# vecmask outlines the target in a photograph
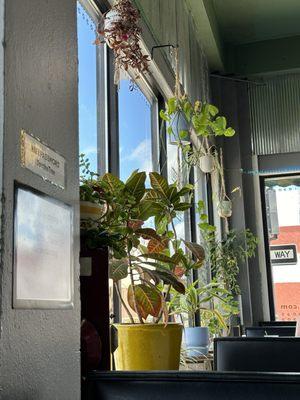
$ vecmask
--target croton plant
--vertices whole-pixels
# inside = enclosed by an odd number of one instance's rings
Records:
[[[134,171],[126,182],[109,173],[100,178],[94,176],[82,179],[80,190],[82,199],[87,201],[87,195],[92,202],[107,205],[105,214],[100,217],[96,227],[94,221],[89,228],[85,225],[83,235],[88,246],[93,248],[106,244],[112,249],[112,259],[110,263],[110,277],[113,281],[121,301],[132,323],[136,322],[133,316],[133,310],[137,315],[139,323],[144,323],[148,316],[152,316],[155,322],[167,321],[168,317],[167,300],[171,288],[180,293],[185,293],[185,287],[181,277],[193,268],[198,269],[203,265],[205,257],[203,248],[198,244],[182,240],[177,234],[174,221],[178,215],[191,207],[192,185],[187,185],[179,190],[175,184],[170,185],[164,177],[154,171],[149,174],[151,187],[147,188],[145,184],[147,176],[145,172]],[[127,291],[127,303],[120,294],[119,284],[122,279],[130,279],[130,284]]]

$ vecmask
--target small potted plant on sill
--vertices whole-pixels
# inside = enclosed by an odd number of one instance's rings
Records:
[[[219,136],[232,137],[235,133],[234,129],[227,126],[227,122],[225,116],[219,116],[219,110],[214,105],[197,101],[192,104],[185,95],[179,98],[174,97],[168,100],[166,110],[161,110],[160,117],[168,123],[167,132],[182,150],[186,162],[190,165],[197,165],[204,173],[210,173],[216,168],[215,155],[213,149],[208,140]],[[201,140],[192,146],[183,142],[183,139],[190,138],[191,143],[193,134]],[[184,120],[186,125],[186,129],[178,129],[178,121]]]
[[[106,42],[109,47],[113,50],[115,58],[115,84],[118,85],[120,78],[120,70],[123,69],[124,71],[133,70],[136,74],[137,79],[141,74],[149,72],[149,56],[143,53],[140,43],[141,35],[141,29],[139,26],[140,12],[132,4],[131,0],[118,0],[114,6],[104,15],[104,19],[101,24],[99,24],[97,32],[98,34],[95,44],[100,45]]]
[[[237,305],[228,291],[221,286],[223,285],[215,281],[205,285],[198,280],[186,287],[185,295],[173,292],[169,306],[172,314],[177,315],[183,320],[187,319],[192,325],[184,328],[185,346],[185,352],[187,357],[192,359],[201,356],[206,356],[209,350],[210,334],[209,330],[210,320],[216,319],[223,330],[227,331],[227,321],[225,315],[222,311],[222,306],[228,307],[229,303],[232,307],[236,307],[236,312],[238,312]],[[202,326],[196,326],[195,317],[198,312],[201,322],[206,323]],[[214,305],[214,301],[219,302],[218,306]],[[204,317],[202,322],[202,315]]]
[[[97,174],[90,171],[90,163],[83,153],[82,153],[79,160],[80,166],[82,170],[82,175],[80,178],[80,206],[81,220],[83,224],[89,224],[91,225],[105,214],[107,208],[105,202],[101,199],[100,194],[100,189],[98,185],[97,178]]]

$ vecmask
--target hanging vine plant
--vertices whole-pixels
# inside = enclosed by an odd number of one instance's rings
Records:
[[[113,50],[115,57],[115,84],[119,84],[120,78],[120,72],[122,68],[125,72],[132,68],[136,73],[136,79],[143,73],[149,72],[149,59],[148,55],[143,54],[140,43],[141,33],[141,29],[139,25],[140,17],[140,12],[135,8],[130,0],[119,0],[104,16],[103,20],[99,25],[97,31],[97,36],[95,44],[100,45],[106,42],[109,47]]]

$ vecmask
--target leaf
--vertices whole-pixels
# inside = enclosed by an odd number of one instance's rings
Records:
[[[186,101],[183,106],[183,110],[186,117],[189,122],[191,119],[192,110],[192,106],[190,102],[188,101]]]
[[[172,126],[168,126],[167,131],[168,134],[171,135],[173,134],[173,131]]]
[[[140,255],[140,257],[153,259],[154,260],[169,264],[176,265],[176,263],[172,258],[167,256],[163,254],[157,253],[149,253]]]
[[[174,206],[174,210],[179,211],[185,211],[191,208],[191,204],[189,203],[182,203],[184,202],[176,204]]]
[[[172,121],[170,119],[162,109],[160,112],[160,118],[165,121],[168,122]]]
[[[177,189],[175,185],[171,185],[168,192],[168,198],[169,198],[171,202],[176,201],[176,199],[178,196],[178,194]]]
[[[162,270],[158,269],[154,271],[151,271],[158,276],[163,282],[168,284],[172,286],[177,292],[181,294],[185,294],[185,287],[184,285],[177,276],[170,271]]]
[[[134,290],[131,284],[128,289],[128,302],[130,306],[134,311],[139,312],[143,319],[145,319],[150,315],[154,317],[158,317],[162,308],[162,297],[159,291],[151,287],[144,284],[135,285]],[[135,298],[136,305],[137,311],[135,308],[134,299]]]
[[[189,134],[187,130],[181,130],[179,133],[179,138],[183,140],[188,138]]]
[[[226,129],[224,133],[224,136],[227,137],[231,137],[235,135],[235,130],[232,128],[230,127]]]
[[[153,283],[155,286],[159,284],[160,281],[158,277],[154,274],[153,274],[152,270],[150,270],[144,267],[140,266],[135,266],[135,268],[138,272],[140,276],[140,279],[149,283]]]
[[[144,221],[145,221],[150,218],[150,217],[155,216],[160,213],[161,213],[163,207],[153,201],[142,201],[139,206],[138,209],[138,218]]]
[[[192,242],[184,241],[184,242],[186,246],[199,261],[204,261],[205,259],[205,252],[202,246],[196,243]]]
[[[221,130],[225,130],[226,128],[227,122],[225,117],[224,116],[220,116],[216,118],[215,123]]]
[[[170,98],[168,101],[168,113],[169,115],[173,114],[176,110],[176,98],[174,97],[175,98]]]
[[[151,189],[147,189],[146,191],[145,200],[155,200],[159,199],[164,198],[161,193],[156,191],[157,190]]]
[[[102,181],[106,183],[111,190],[112,191],[116,190],[117,189],[122,189],[126,186],[125,185],[119,178],[114,175],[110,173],[107,173],[102,177]]]
[[[109,265],[109,278],[113,280],[115,282],[117,282],[121,280],[126,278],[128,275],[128,266],[127,261],[126,259],[122,259],[120,260],[113,260]]]
[[[159,236],[159,240],[155,239],[151,239],[148,244],[147,248],[150,254],[151,253],[159,253],[165,249],[166,249],[168,245],[169,239],[167,238],[161,239]]]
[[[174,270],[174,274],[179,277],[181,278],[184,275],[186,271],[185,272],[185,268],[178,266],[176,266]]]
[[[209,104],[206,104],[207,108],[208,111],[210,115],[215,116],[217,115],[219,111],[218,108],[213,105]]]
[[[179,197],[184,196],[190,193],[194,188],[194,186],[190,184],[188,184],[184,186],[178,193],[178,195],[181,196]]]
[[[156,172],[150,172],[150,179],[152,188],[157,191],[164,195],[164,197],[168,199],[169,191],[169,186],[167,180],[162,176]]]
[[[161,241],[161,237],[157,234],[155,230],[151,228],[142,228],[144,229],[139,229],[134,232],[139,235],[146,240],[154,239],[159,241],[160,239]]]
[[[141,200],[145,193],[145,189],[146,173],[144,172],[134,172],[129,178],[126,182],[125,186],[129,191],[135,198],[137,202]]]

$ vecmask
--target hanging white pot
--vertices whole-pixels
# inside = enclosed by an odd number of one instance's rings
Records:
[[[219,216],[223,218],[227,218],[231,217],[232,213],[232,203],[230,199],[223,199],[222,201],[221,199],[218,205],[218,212]]]
[[[109,47],[113,47],[111,46],[111,42],[109,38],[110,32],[107,32],[110,30],[114,28],[114,24],[118,22],[121,18],[118,12],[117,11],[112,9],[105,15],[104,24],[105,37],[105,41]],[[116,38],[114,39],[118,39],[120,38]]]
[[[200,169],[205,173],[210,173],[214,171],[215,167],[215,160],[213,155],[209,154],[205,154],[199,158]]]

